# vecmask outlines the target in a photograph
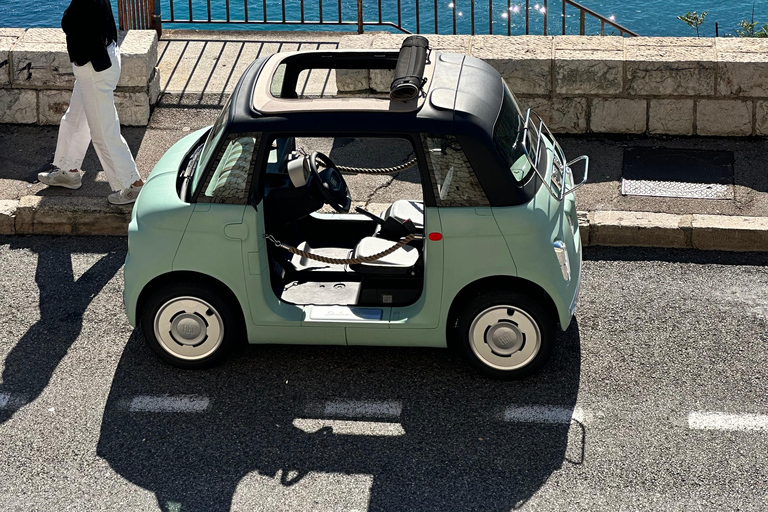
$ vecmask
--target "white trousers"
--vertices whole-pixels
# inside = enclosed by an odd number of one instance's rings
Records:
[[[90,62],[83,66],[73,65],[75,83],[69,107],[61,120],[53,165],[64,170],[81,169],[84,158],[90,142],[92,142],[112,189],[116,191],[126,188],[140,179],[134,160],[125,139],[121,136],[118,115],[115,107],[113,94],[119,80],[121,69],[121,61],[118,47],[113,44],[108,49],[112,64],[109,69],[97,73]]]

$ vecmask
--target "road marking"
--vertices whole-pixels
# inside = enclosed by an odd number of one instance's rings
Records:
[[[370,422],[364,421],[332,420],[322,419],[307,419],[300,418],[292,420],[293,425],[297,428],[308,433],[315,433],[324,428],[332,428],[333,434],[346,435],[385,436],[399,436],[406,435],[401,423]]]
[[[748,431],[768,431],[768,415],[750,414],[732,414],[720,412],[691,412],[688,417],[688,424],[690,429],[709,430]]]
[[[332,401],[310,403],[306,408],[306,413],[311,416],[333,417],[340,418],[363,418],[396,419],[400,417],[402,410],[402,402],[394,400],[334,400]]]
[[[506,408],[502,416],[503,421],[507,422],[530,423],[561,424],[570,424],[572,420],[582,423],[584,423],[585,419],[584,411],[580,408],[575,408],[558,406],[540,405],[512,405]]]
[[[6,393],[0,393],[0,409],[3,409],[7,405],[10,400],[10,395]]]
[[[207,397],[191,395],[183,396],[145,396],[137,396],[130,400],[127,406],[128,411],[135,412],[204,412],[209,406],[210,402]]]

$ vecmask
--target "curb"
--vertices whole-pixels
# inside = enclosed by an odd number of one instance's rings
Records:
[[[768,217],[756,217],[692,214],[685,215],[624,211],[578,212],[580,232],[584,246],[607,246],[679,248],[704,250],[768,252]],[[78,197],[26,196],[19,200],[0,200],[0,235],[45,235],[126,236],[132,207],[108,205],[103,197]],[[370,208],[376,210],[377,205],[383,210],[386,206],[370,204]]]

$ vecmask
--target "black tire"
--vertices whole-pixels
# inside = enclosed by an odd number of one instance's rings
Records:
[[[529,296],[518,292],[497,290],[481,294],[468,301],[460,310],[456,318],[454,337],[461,353],[468,363],[483,374],[500,379],[520,379],[539,371],[551,355],[556,339],[556,327],[554,318],[539,298]]]
[[[242,313],[230,293],[218,287],[195,283],[175,283],[156,290],[145,302],[141,314],[142,331],[149,346],[165,362],[179,368],[190,369],[199,369],[211,367],[221,361],[242,336]]]

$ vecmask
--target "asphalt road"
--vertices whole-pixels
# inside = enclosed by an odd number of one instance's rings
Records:
[[[597,248],[587,250],[578,319],[561,338],[553,360],[540,375],[520,382],[496,382],[477,375],[449,352],[440,350],[262,346],[242,349],[213,371],[180,371],[161,364],[127,323],[120,304],[125,239],[0,237],[0,510],[331,511],[682,510],[766,510],[768,492],[768,256]]]

